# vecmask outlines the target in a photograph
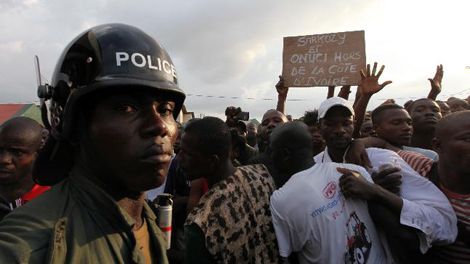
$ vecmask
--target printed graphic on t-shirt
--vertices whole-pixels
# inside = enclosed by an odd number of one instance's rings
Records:
[[[323,188],[322,193],[327,202],[320,207],[316,208],[312,211],[311,216],[315,218],[316,217],[325,213],[327,213],[325,216],[331,220],[337,220],[340,215],[343,214],[346,204],[345,198],[341,193],[337,191],[337,184],[333,181],[331,181]]]
[[[367,262],[372,244],[368,231],[365,225],[359,218],[355,212],[350,214],[350,217],[346,224],[347,246],[347,250],[345,254],[345,264],[362,264]]]
[[[336,193],[337,186],[335,182],[334,181],[330,181],[327,185],[323,190],[323,194],[326,199],[330,199],[333,198]]]

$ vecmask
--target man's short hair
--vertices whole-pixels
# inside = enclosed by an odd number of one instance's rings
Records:
[[[469,118],[470,116],[470,110],[466,110],[462,111],[451,113],[442,118],[437,124],[436,126],[435,135],[436,138],[440,138],[444,136],[451,124],[460,118],[468,116]]]
[[[189,133],[197,140],[196,144],[201,152],[207,155],[217,155],[224,158],[228,157],[231,149],[231,133],[229,128],[224,121],[218,118],[209,116],[198,120],[193,121],[188,123],[184,129],[184,133]]]
[[[262,124],[263,126],[263,122],[268,114],[274,112],[280,115],[283,120],[285,120],[286,123],[288,120],[285,114],[275,109],[270,109],[268,110],[263,114],[261,126]]]
[[[313,126],[318,125],[318,110],[317,109],[310,111],[306,111],[303,117],[302,121],[308,126]]]
[[[281,125],[274,129],[270,137],[270,144],[273,148],[284,147],[296,149],[298,151],[305,149],[311,150],[313,148],[312,143],[311,135],[308,131],[307,125],[302,122],[298,121],[293,121]]]
[[[435,102],[434,100],[427,98],[422,98],[415,100],[408,105],[406,109],[411,115],[411,113],[414,109],[415,106],[417,102],[424,101],[428,101]]]
[[[371,114],[372,123],[375,125],[380,123],[383,117],[384,112],[388,110],[395,109],[401,109],[405,110],[405,108],[397,104],[383,104],[373,110]]]
[[[40,123],[35,120],[28,117],[18,116],[19,117],[14,117],[8,120],[4,123],[0,125],[0,133],[4,130],[12,130],[18,133],[19,132],[24,135],[29,135],[29,139],[37,145],[38,149],[40,147],[47,136],[44,132],[46,131]]]

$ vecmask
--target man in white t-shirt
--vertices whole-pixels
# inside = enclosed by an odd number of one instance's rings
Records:
[[[402,177],[401,191],[395,193],[400,201],[390,206],[379,206],[375,203],[369,203],[374,221],[386,234],[395,255],[420,257],[420,253],[424,253],[434,244],[448,244],[455,240],[457,234],[456,217],[448,201],[442,192],[428,180],[422,177],[395,153],[388,150],[373,148],[368,148],[367,152],[372,165],[372,171],[377,171],[381,165],[391,165],[400,168]],[[347,150],[352,140],[354,110],[348,101],[337,97],[333,97],[324,101],[320,106],[319,115],[321,130],[326,142],[327,147],[324,152],[315,156],[315,162],[319,163],[332,162],[344,162],[344,154]]]
[[[273,162],[283,175],[292,175],[288,181],[271,196],[271,213],[281,256],[285,258],[295,255],[300,263],[391,263],[391,258],[387,253],[386,246],[380,238],[368,211],[367,202],[364,200],[344,197],[344,191],[353,197],[354,191],[347,188],[340,190],[340,182],[349,177],[359,177],[365,185],[374,185],[370,176],[364,168],[350,164],[343,164],[327,163],[314,165],[311,138],[306,126],[299,122],[289,122],[274,130],[270,138]]]

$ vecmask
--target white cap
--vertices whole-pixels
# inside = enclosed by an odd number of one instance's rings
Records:
[[[354,110],[352,104],[348,101],[340,97],[332,97],[322,102],[318,110],[318,119],[320,119],[324,118],[329,109],[330,109],[335,106],[342,106],[348,109],[354,117]]]

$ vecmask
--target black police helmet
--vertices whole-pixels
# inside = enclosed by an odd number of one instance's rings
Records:
[[[105,24],[87,30],[74,39],[64,50],[55,68],[51,85],[40,85],[38,89],[38,95],[42,100],[43,122],[51,130],[50,136],[37,158],[33,170],[33,177],[36,182],[43,185],[52,185],[65,178],[73,164],[73,158],[71,154],[75,131],[78,121],[78,111],[84,111],[78,106],[89,96],[98,92],[102,95],[122,90],[137,89],[145,89],[161,94],[175,101],[174,118],[176,119],[182,107],[185,97],[184,92],[179,88],[177,74],[171,59],[166,51],[151,37],[139,29],[132,26],[121,24]],[[45,103],[48,99],[50,102],[48,110]]]
[[[138,89],[143,88],[166,94],[175,101],[174,119],[176,119],[182,107],[185,95],[178,85],[178,80],[175,68],[167,52],[151,37],[139,29],[132,26],[121,24],[106,24],[89,29],[74,39],[64,50],[55,68],[51,85],[47,91],[38,91],[38,95],[44,99],[50,99],[50,117],[45,122],[50,124],[53,131],[52,135],[68,139],[73,133],[78,102],[92,93],[99,91],[112,93],[118,89],[134,87]]]

